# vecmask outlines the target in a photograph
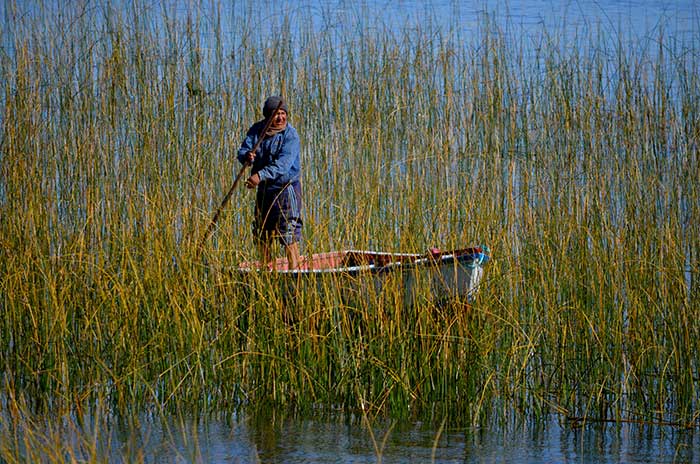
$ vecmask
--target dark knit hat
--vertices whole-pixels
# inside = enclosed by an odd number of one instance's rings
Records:
[[[286,103],[281,96],[270,96],[265,102],[263,108],[263,114],[265,118],[269,117],[272,113],[277,108],[280,103],[282,103],[279,109],[283,110],[288,113],[288,109]]]

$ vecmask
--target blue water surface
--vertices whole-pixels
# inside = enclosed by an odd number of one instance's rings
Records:
[[[167,424],[163,421],[143,426],[136,444],[133,432],[122,435],[123,448],[112,448],[112,460],[129,461],[132,457],[124,450],[137,449],[146,462],[260,463],[466,463],[690,463],[700,460],[700,436],[693,430],[637,424],[598,424],[576,425],[553,417],[549,422],[496,427],[453,429],[428,426],[419,422],[398,423],[386,421],[372,424],[371,430],[364,420],[320,420],[253,418],[238,417],[227,420],[194,420]],[[115,443],[121,441],[117,434]]]

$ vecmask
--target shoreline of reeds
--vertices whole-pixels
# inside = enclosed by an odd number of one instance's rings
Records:
[[[272,404],[304,412],[322,404],[366,411],[369,417],[414,417],[437,407],[451,424],[476,424],[494,418],[561,416],[698,425],[700,317],[698,266],[700,199],[697,183],[700,93],[697,38],[687,45],[660,35],[647,48],[621,49],[597,38],[570,50],[542,40],[535,57],[514,45],[487,18],[475,43],[463,43],[439,31],[369,29],[346,35],[331,28],[312,32],[286,18],[270,22],[270,36],[253,35],[234,17],[232,38],[215,25],[204,35],[197,15],[182,21],[136,4],[143,10],[119,12],[103,3],[86,10],[68,7],[61,16],[6,16],[0,65],[2,113],[0,175],[0,346],[2,409],[16,397],[32,411],[65,410],[98,400],[119,414],[151,407],[207,412],[254,404]],[[197,243],[239,167],[233,154],[266,95],[281,92],[290,100],[290,120],[302,136],[306,217],[304,249],[308,253],[344,248],[368,248],[410,252],[487,243],[494,252],[477,301],[466,311],[460,301],[443,308],[429,302],[416,311],[403,311],[393,295],[375,295],[370,303],[348,308],[336,299],[317,301],[310,295],[294,308],[295,325],[282,317],[288,305],[273,291],[246,293],[226,269],[254,256],[250,235],[252,196],[238,190],[200,260]],[[223,49],[224,39],[235,41],[234,49]]]

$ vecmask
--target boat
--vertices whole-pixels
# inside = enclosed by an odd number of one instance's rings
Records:
[[[426,297],[442,303],[456,298],[471,303],[479,290],[484,271],[484,266],[490,259],[489,246],[481,245],[446,251],[431,247],[426,253],[398,253],[355,250],[335,251],[302,256],[298,269],[289,269],[286,258],[281,258],[265,266],[259,262],[244,262],[239,265],[238,272],[244,277],[259,279],[262,275],[273,276],[275,285],[282,286],[287,291],[333,291],[340,294],[347,303],[349,296],[362,299],[397,289],[409,306],[419,301],[425,302]]]

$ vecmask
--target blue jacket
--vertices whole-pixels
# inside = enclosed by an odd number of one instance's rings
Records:
[[[281,188],[291,182],[298,181],[300,177],[300,141],[297,131],[288,123],[284,130],[264,140],[258,149],[252,168],[251,175],[257,173],[261,180],[259,187],[264,189],[275,188]],[[248,131],[244,140],[238,151],[237,159],[242,163],[246,163],[246,155],[258,141],[259,134],[265,125],[265,121],[263,120],[252,125]]]

